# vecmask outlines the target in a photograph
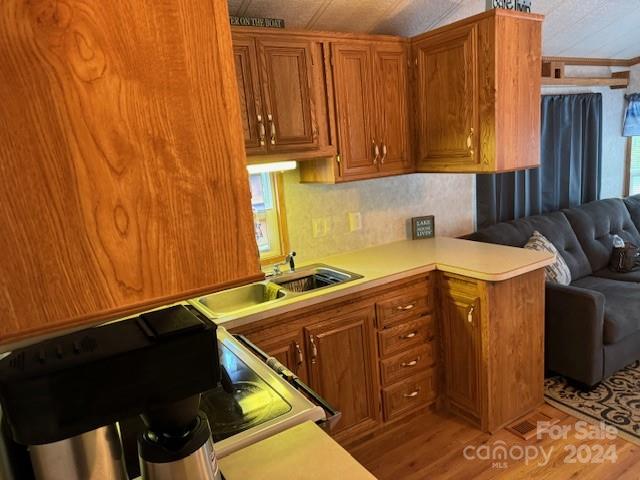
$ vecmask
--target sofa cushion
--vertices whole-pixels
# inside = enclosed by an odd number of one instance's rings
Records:
[[[640,331],[640,285],[633,283],[614,280],[593,276],[588,276],[571,283],[575,286],[600,292],[605,296],[605,306],[603,339],[605,344],[614,344],[628,336]]]
[[[635,270],[631,272],[622,273],[614,271],[607,267],[603,269],[593,273],[594,276],[604,278],[615,280],[630,282],[640,283],[640,270]]]
[[[558,252],[556,248],[549,240],[536,230],[523,248],[539,251],[545,251],[554,255],[555,261],[551,264],[545,267],[545,275],[546,281],[557,284],[564,285],[569,285],[571,282],[571,273],[566,263],[563,258]]]
[[[553,212],[548,214],[533,216],[508,222],[499,223],[483,229],[465,238],[481,242],[508,245],[522,248],[536,230],[552,242],[569,267],[572,279],[578,279],[592,273],[589,261],[567,219],[562,212]]]
[[[574,208],[563,210],[573,229],[590,263],[592,271],[597,272],[608,266],[611,257],[613,246],[613,236],[618,235],[627,241],[640,246],[640,233],[634,224],[624,203],[621,199],[607,199],[593,202]]]
[[[623,200],[633,222],[637,229],[640,231],[640,195],[637,195],[628,197]]]

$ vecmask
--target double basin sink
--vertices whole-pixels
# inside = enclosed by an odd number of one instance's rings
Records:
[[[237,314],[243,311],[259,305],[265,306],[289,298],[302,295],[309,292],[342,284],[363,277],[357,274],[323,264],[316,264],[303,267],[293,272],[287,272],[263,281],[232,289],[207,295],[197,299],[197,303],[206,308],[209,314],[214,318],[218,318]]]

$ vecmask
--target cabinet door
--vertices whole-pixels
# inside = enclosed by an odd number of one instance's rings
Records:
[[[72,1],[59,4],[3,0],[0,10],[0,98],[0,223],[3,227],[0,239],[0,343],[98,323],[208,292],[246,284],[261,277],[255,239],[233,60],[227,1],[221,0],[177,0],[163,3],[116,0],[105,2]],[[75,38],[79,49],[70,47]]]
[[[233,45],[235,70],[239,91],[241,116],[247,154],[266,153],[266,125],[262,107],[255,42],[252,38],[233,36]]]
[[[333,406],[342,412],[342,416],[333,433],[339,440],[368,430],[378,424],[379,414],[379,398],[374,330],[375,310],[372,306],[332,318],[330,311],[326,315],[326,320],[305,329],[311,386]]]
[[[444,288],[441,292],[441,325],[446,374],[446,391],[448,399],[457,406],[477,417],[480,412],[480,371],[481,349],[480,308],[479,299],[471,295],[453,291]]]
[[[415,93],[417,103],[418,171],[436,169],[449,165],[454,170],[467,165],[469,169],[476,168],[479,163],[478,140],[478,111],[477,44],[477,24],[460,27],[419,41],[414,46],[417,63],[417,73]]]
[[[302,330],[296,330],[284,335],[274,338],[269,329],[262,332],[248,336],[252,342],[266,353],[274,357],[294,373],[300,377],[303,382],[307,382],[306,364],[304,350],[304,340]]]
[[[258,40],[261,69],[262,90],[265,106],[268,151],[272,153],[318,149],[318,134],[315,109],[311,97],[313,73],[311,42],[302,40],[288,40],[264,38]]]
[[[339,150],[341,157],[341,173],[343,177],[358,176],[369,176],[377,174],[380,155],[379,139],[375,139],[375,129],[372,120],[375,106],[374,101],[375,97],[372,79],[372,62],[371,49],[369,45],[356,44],[332,44],[332,56],[335,97],[338,122]]]
[[[380,170],[384,172],[395,172],[410,169],[409,116],[407,103],[408,95],[408,62],[407,47],[401,44],[381,44],[374,46],[374,69],[376,80],[376,137],[379,142],[381,151]]]

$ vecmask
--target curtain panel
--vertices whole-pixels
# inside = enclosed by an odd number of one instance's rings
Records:
[[[509,173],[476,175],[477,217],[478,229],[497,223],[571,207],[599,199],[600,191],[602,147],[602,96],[599,92],[567,95],[543,95],[541,105],[541,163],[539,168]]]
[[[623,136],[627,137],[632,136],[640,136],[640,94],[638,93],[629,95],[625,95],[625,99],[627,100],[628,104],[626,109],[623,130]]]

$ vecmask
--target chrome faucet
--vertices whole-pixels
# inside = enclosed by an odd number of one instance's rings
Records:
[[[282,262],[277,263],[273,265],[273,270],[270,276],[278,276],[282,274],[281,267],[285,265],[289,264],[290,270],[291,272],[295,272],[295,264],[294,257],[296,256],[296,252],[292,250],[285,258]]]

